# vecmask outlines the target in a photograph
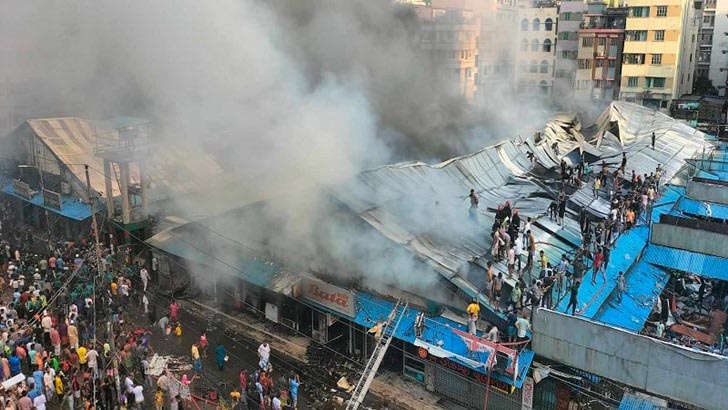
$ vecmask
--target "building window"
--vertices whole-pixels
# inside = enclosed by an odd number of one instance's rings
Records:
[[[545,29],[545,31],[552,31],[553,29],[553,21],[551,18],[547,18],[544,23]]]
[[[564,32],[560,33],[560,39],[563,40],[569,40],[569,32]]]
[[[540,47],[539,41],[537,39],[533,39],[531,43],[531,51],[534,52],[538,52]]]
[[[663,77],[646,77],[645,79],[646,87],[649,88],[664,88],[665,86],[665,78]]]
[[[531,60],[530,64],[529,65],[529,72],[532,73],[537,73],[538,71],[538,65],[536,61],[537,60]]]
[[[651,64],[654,65],[661,65],[662,59],[662,54],[652,54],[651,59]]]
[[[579,59],[577,63],[578,69],[591,69],[592,67],[592,60],[588,59]]]
[[[647,39],[647,31],[645,30],[629,30],[625,32],[625,37],[627,41],[646,41]]]
[[[592,47],[593,45],[593,37],[584,37],[582,40],[582,46],[585,47]]]
[[[545,39],[543,45],[543,52],[547,52],[550,53],[551,51],[552,43],[550,39]]]
[[[667,15],[667,6],[657,6],[656,9],[656,16],[659,17],[666,17]]]
[[[625,53],[623,56],[623,63],[626,64],[644,64],[645,54]]]
[[[631,7],[630,10],[630,17],[649,17],[649,7]]]
[[[546,81],[542,80],[539,84],[540,88],[542,94],[547,95],[549,90],[548,84]]]
[[[548,73],[549,71],[549,65],[548,61],[544,60],[541,62],[540,71],[542,73]]]
[[[627,86],[630,87],[637,87],[638,85],[638,83],[639,77],[634,77],[630,76],[629,78],[628,76]]]
[[[521,22],[521,31],[528,31],[529,25],[529,20],[524,18]]]
[[[654,33],[654,41],[664,41],[665,35],[665,30],[655,30]]]
[[[563,59],[569,59],[570,57],[569,51],[565,50],[562,50],[561,57]]]
[[[569,12],[564,12],[566,13],[562,13],[560,17],[562,21],[567,21],[571,20],[571,13]]]
[[[539,18],[535,18],[533,21],[532,30],[536,32],[539,31],[540,31],[540,27],[541,23]]]
[[[528,40],[526,39],[522,39],[521,42],[521,51],[526,52],[524,51],[528,51]]]

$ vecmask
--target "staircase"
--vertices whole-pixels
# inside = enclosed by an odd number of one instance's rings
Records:
[[[358,382],[347,405],[346,410],[354,410],[358,409],[367,393],[372,382],[387,351],[393,337],[408,307],[408,303],[402,304],[401,300],[399,300],[389,315],[380,339],[378,340],[370,358],[367,363],[359,381]]]

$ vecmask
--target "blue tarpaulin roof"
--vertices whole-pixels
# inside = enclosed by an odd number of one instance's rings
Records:
[[[662,291],[669,278],[669,272],[659,267],[650,265],[639,259],[649,239],[649,227],[643,224],[631,229],[620,236],[611,252],[605,282],[599,274],[595,285],[591,285],[591,270],[588,271],[579,289],[578,298],[578,310],[583,317],[632,331],[640,331],[649,315],[657,297]],[[685,193],[684,187],[665,186],[652,210],[651,221],[658,221],[661,214],[673,212],[674,206]],[[620,271],[624,272],[627,289],[620,301],[617,297],[617,276]],[[555,309],[564,312],[569,301],[569,297],[564,297]]]
[[[602,305],[594,318],[594,320],[631,331],[638,332],[643,328],[645,322],[667,282],[670,276],[667,271],[656,266],[652,266],[643,259],[632,268],[636,273],[625,276],[626,286],[626,291],[622,296],[620,301],[615,288],[606,303]]]
[[[623,397],[621,402],[619,406],[619,410],[663,410],[668,408],[648,397],[639,396],[631,393],[626,393]]]
[[[44,206],[43,193],[37,193],[29,200],[15,193],[13,185],[9,184],[4,187],[1,191],[7,194],[65,217],[79,221],[83,221],[91,216],[91,209],[89,205],[79,202],[77,198],[75,198],[64,196],[61,197],[61,210],[55,208]]]
[[[728,280],[728,259],[719,257],[680,249],[672,248],[660,245],[650,244],[644,255],[644,260],[654,265],[691,273],[705,277],[723,280]]]
[[[678,203],[677,210],[687,214],[698,216],[728,220],[728,206],[720,204],[700,201],[685,197]]]
[[[416,317],[420,312],[410,307],[407,311],[395,333],[395,337],[406,342],[418,345],[422,343],[437,346],[443,350],[449,360],[456,362],[483,374],[488,374],[484,366],[488,358],[488,352],[470,352],[463,340],[453,329],[467,333],[466,326],[449,319],[440,316],[427,319],[421,337],[417,338],[415,334],[414,324]],[[353,321],[365,327],[372,327],[379,321],[385,321],[394,307],[393,303],[366,293],[358,292],[357,297],[357,314]],[[529,350],[525,350],[520,353],[518,360],[519,370],[514,387],[521,388],[535,353]],[[512,376],[494,372],[490,376],[514,386]]]

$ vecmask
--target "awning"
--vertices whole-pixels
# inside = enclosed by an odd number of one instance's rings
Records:
[[[704,277],[723,280],[728,280],[728,259],[716,256],[678,249],[660,245],[650,244],[646,250],[642,259],[654,265],[695,274]]]
[[[618,410],[659,410],[668,409],[668,404],[665,400],[639,393],[626,393],[623,397]]]
[[[82,203],[76,198],[61,196],[61,208],[59,209],[44,205],[43,193],[37,193],[32,196],[30,200],[15,193],[14,188],[12,184],[7,184],[2,190],[4,193],[19,199],[67,218],[79,221],[82,221],[92,216],[91,209],[89,205]]]

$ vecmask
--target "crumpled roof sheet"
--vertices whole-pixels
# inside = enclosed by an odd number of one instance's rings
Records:
[[[96,144],[96,129],[92,121],[75,118],[50,118],[48,119],[36,119],[28,120],[27,123],[36,135],[68,168],[78,180],[85,181],[85,168],[83,164],[88,164],[93,171],[88,174],[92,187],[99,192],[106,192],[103,171],[103,160],[95,156],[93,151]],[[114,189],[114,196],[120,195],[118,187]]]
[[[572,115],[559,115],[547,124],[539,143],[530,138],[524,142],[507,141],[472,154],[456,158],[434,165],[418,162],[390,165],[361,173],[353,181],[331,189],[331,194],[385,236],[409,249],[422,259],[429,262],[446,278],[471,296],[473,289],[482,288],[482,280],[467,272],[474,266],[483,267],[489,256],[491,241],[489,235],[494,214],[491,208],[510,200],[513,207],[520,210],[523,224],[527,216],[544,215],[551,200],[530,173],[532,165],[525,153],[533,152],[539,164],[548,168],[557,168],[563,155],[574,149],[583,149],[618,164],[623,149],[628,153],[628,170],[634,169],[641,174],[653,172],[659,163],[670,177],[684,165],[685,160],[709,145],[703,141],[703,133],[647,108],[624,102],[613,102],[599,120],[600,147],[590,145],[581,134],[578,119]],[[556,261],[578,234],[578,230],[570,220],[562,232],[567,238],[553,235],[560,228],[544,223],[532,230],[551,261]],[[594,199],[590,187],[583,186],[568,199],[580,207],[587,207],[593,214],[607,216],[610,204],[604,199]],[[478,225],[464,230],[459,224],[474,225],[465,218],[469,204],[467,194],[472,187],[480,197]],[[620,132],[619,138],[605,134],[612,121],[617,121]],[[649,148],[652,131],[658,135],[656,150]],[[560,155],[556,155],[551,146],[556,141]],[[595,310],[602,303],[595,303]]]
[[[85,182],[85,169],[83,163],[90,166],[89,178],[94,191],[106,193],[104,173],[103,159],[95,155],[94,149],[97,145],[97,132],[105,132],[92,121],[78,118],[49,118],[26,120],[28,124],[38,138],[65,164],[78,180]],[[150,150],[149,158],[145,163],[145,174],[152,185],[150,196],[152,200],[162,199],[170,196],[192,192],[200,187],[205,178],[221,174],[223,170],[211,156],[196,152],[192,155],[190,150],[174,145],[169,145],[159,149]],[[113,196],[120,196],[117,171],[114,168],[112,182]],[[130,170],[130,178],[132,182],[138,184],[140,180],[137,167],[132,166]]]

